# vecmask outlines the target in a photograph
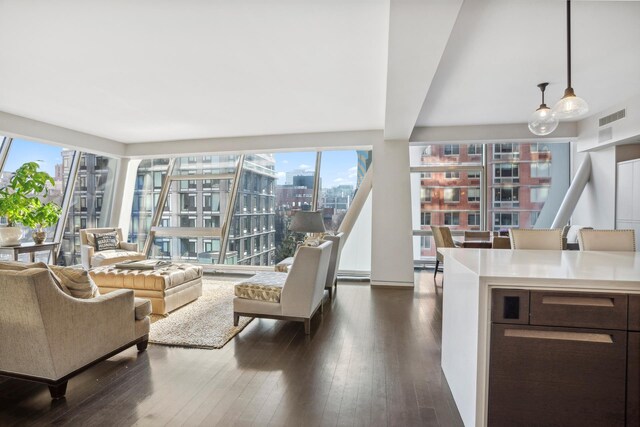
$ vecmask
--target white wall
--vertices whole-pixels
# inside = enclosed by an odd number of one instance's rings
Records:
[[[408,141],[380,141],[374,143],[373,149],[374,169],[373,182],[372,249],[371,282],[372,286],[389,286],[412,287],[414,282],[412,248],[411,206],[409,168],[409,146]]]
[[[372,192],[370,192],[363,206],[342,250],[339,267],[339,271],[345,274],[369,275],[371,270],[371,252],[372,230]]]
[[[616,148],[612,146],[605,149],[591,152],[592,172],[591,178],[587,184],[572,216],[572,224],[590,226],[595,228],[610,229],[615,228],[616,161]],[[572,176],[574,176],[585,154],[577,152],[578,143],[572,142],[573,165]]]

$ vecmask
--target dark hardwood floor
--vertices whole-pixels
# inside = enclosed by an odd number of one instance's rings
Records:
[[[138,354],[134,347],[94,367],[69,381],[66,400],[51,402],[47,386],[0,377],[0,426],[47,425],[119,426],[138,425],[176,425],[237,426],[260,425],[457,426],[462,423],[440,368],[441,319],[441,289],[435,294],[432,273],[426,272],[416,274],[417,287],[413,290],[371,289],[368,285],[349,282],[339,283],[337,297],[332,303],[325,302],[324,316],[313,318],[311,336],[305,336],[302,323],[256,319],[221,350],[184,349],[150,344],[146,352]]]

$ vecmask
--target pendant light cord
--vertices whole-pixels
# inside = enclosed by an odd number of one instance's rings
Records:
[[[567,22],[567,76],[568,88],[572,88],[571,79],[571,1],[567,0],[566,4],[567,10],[566,16]]]

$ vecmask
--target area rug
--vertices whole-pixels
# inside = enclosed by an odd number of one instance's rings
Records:
[[[155,318],[151,326],[149,342],[156,344],[196,348],[213,349],[222,348],[228,341],[245,328],[252,318],[241,317],[238,327],[233,326],[233,314],[234,282],[215,280],[211,278],[203,277],[203,295],[195,301],[172,312],[166,317]]]

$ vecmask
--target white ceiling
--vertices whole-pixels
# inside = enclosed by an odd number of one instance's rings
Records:
[[[540,93],[536,85],[541,82],[550,82],[546,95],[546,103],[551,107],[562,95],[566,86],[566,6],[564,1],[552,0],[525,1],[513,0],[467,1],[463,6],[417,122],[417,126],[444,126],[513,123],[524,123],[540,103]],[[573,1],[572,6],[572,84],[577,94],[588,102],[592,114],[640,93],[640,2],[586,1]]]
[[[383,0],[357,1],[208,1],[194,0],[172,1],[16,1],[0,1],[0,111],[124,142],[371,129],[380,129],[384,126],[385,90],[389,4]]]
[[[389,88],[406,99],[395,99],[391,111],[427,93],[420,115],[395,122],[431,126],[524,123],[539,103],[538,82],[549,81],[548,105],[560,97],[566,84],[564,0],[465,0],[452,28],[442,16],[437,26],[439,13],[455,11],[445,0],[423,0],[419,9],[415,0],[334,0],[144,1],[0,0],[0,111],[121,142],[138,142],[377,129],[385,129],[385,108],[389,107]],[[573,6],[573,86],[595,112],[640,93],[640,2],[574,1]],[[394,43],[388,53],[390,1],[404,9],[400,16],[415,25],[412,7],[426,16],[424,1],[433,6],[427,32],[415,31],[416,37],[432,37],[428,43]],[[422,55],[437,55],[435,77],[405,78],[412,73],[389,73],[388,59],[397,49],[403,49],[402,63],[411,64],[411,51],[419,65]],[[447,43],[441,58],[437,49],[420,47]]]

